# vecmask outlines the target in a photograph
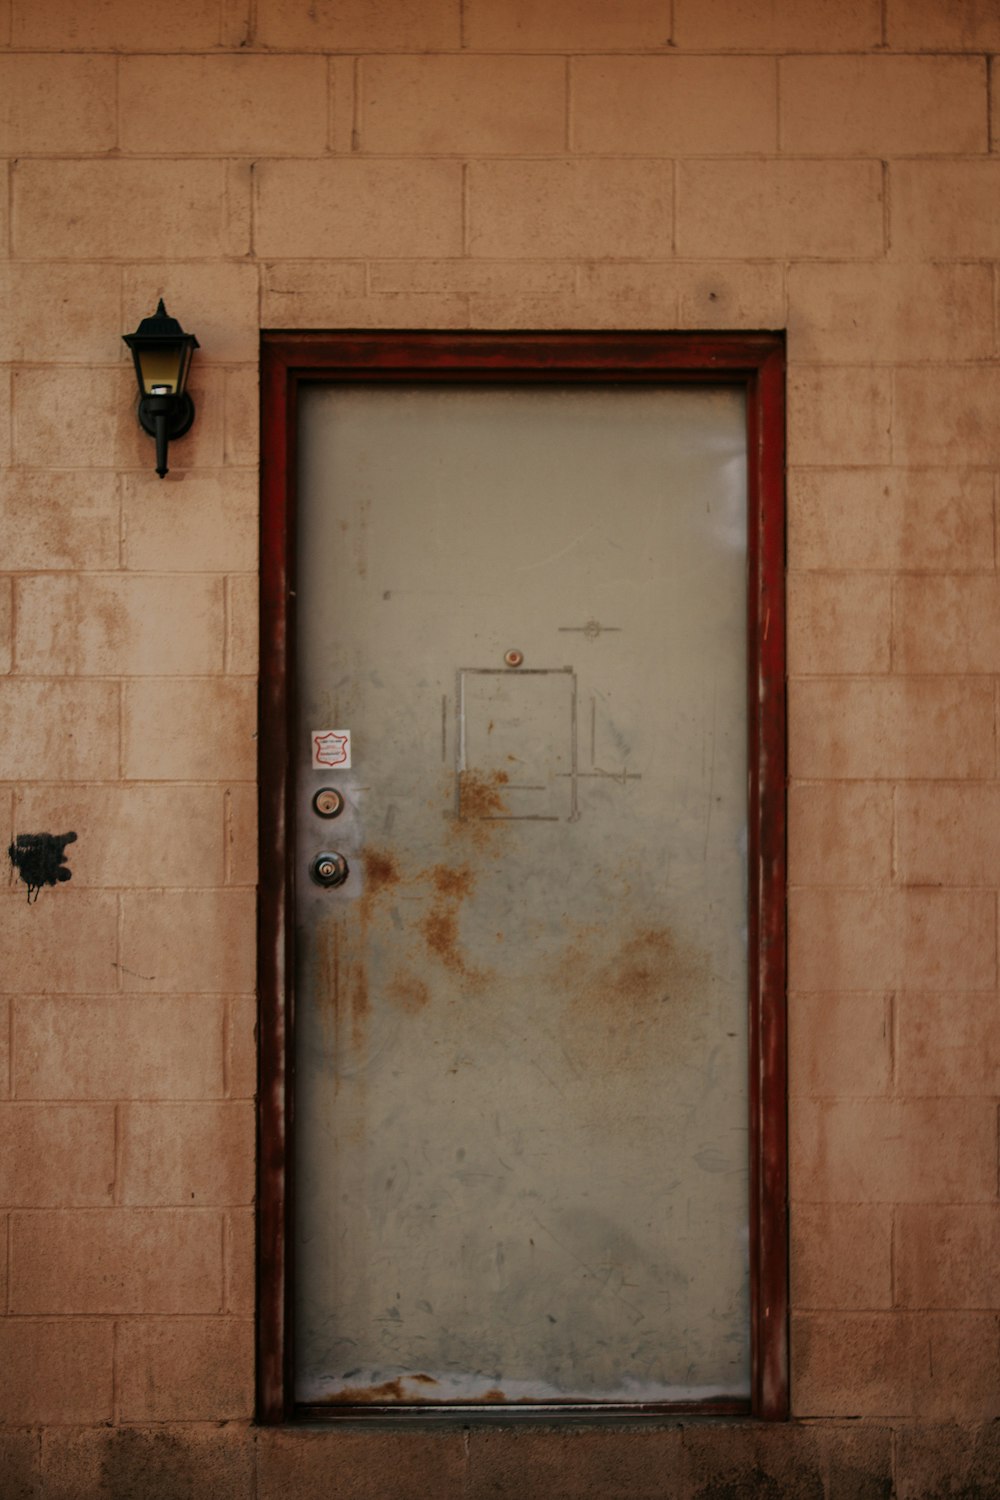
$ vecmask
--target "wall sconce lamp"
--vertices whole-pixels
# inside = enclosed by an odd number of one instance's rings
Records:
[[[184,435],[191,427],[194,417],[194,404],[185,389],[193,352],[199,345],[195,335],[184,333],[179,322],[168,315],[161,297],[155,314],[142,320],[134,333],[122,336],[132,353],[139,388],[138,421],[144,431],[156,439],[156,472],[162,478],[167,474],[167,453],[169,441]]]

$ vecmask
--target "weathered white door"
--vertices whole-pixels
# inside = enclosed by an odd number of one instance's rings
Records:
[[[749,1395],[748,1270],[746,579],[746,418],[742,388],[687,385],[318,384],[302,388],[299,433],[296,1080],[295,1398],[304,1403],[663,1401]],[[340,854],[349,872],[340,886],[319,885],[309,872],[319,854]],[[330,768],[313,768],[314,735],[351,733],[350,769],[337,739],[322,742]],[[343,812],[324,819],[313,799],[325,787],[343,796]]]

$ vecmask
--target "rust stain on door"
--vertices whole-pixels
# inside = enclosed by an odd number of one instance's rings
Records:
[[[481,825],[494,820],[501,820],[507,816],[508,807],[501,790],[510,781],[507,771],[498,769],[488,773],[472,770],[463,770],[458,773],[458,804],[459,814],[456,827],[464,832],[468,832],[480,842],[489,837],[493,830]]]
[[[456,867],[438,863],[425,873],[431,884],[433,904],[424,917],[421,926],[427,949],[447,969],[474,987],[483,988],[489,977],[488,971],[469,962],[461,941],[459,926],[461,906],[474,894],[476,883],[475,875],[470,865],[464,863]]]
[[[347,1387],[326,1397],[323,1404],[337,1404],[362,1405],[407,1402],[424,1402],[433,1399],[423,1391],[413,1391],[406,1388],[408,1381],[419,1387],[437,1386],[438,1382],[431,1376],[423,1372],[402,1376],[373,1385]]]
[[[665,926],[642,926],[606,951],[607,930],[599,925],[579,927],[550,972],[553,986],[565,995],[566,1016],[565,1045],[578,1064],[598,1065],[605,1071],[663,1067],[659,1050],[649,1053],[652,1033],[669,1032],[675,1060],[682,1054],[692,1033],[699,1029],[710,965],[708,958]]]

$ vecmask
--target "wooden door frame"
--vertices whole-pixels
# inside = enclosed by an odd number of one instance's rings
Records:
[[[784,582],[784,340],[781,334],[579,333],[438,333],[381,332],[263,333],[262,348],[261,648],[259,767],[260,858],[258,944],[259,1028],[257,1279],[257,1416],[263,1424],[294,1419],[292,1330],[294,985],[293,742],[296,626],[294,589],[297,399],[302,382],[377,381],[711,383],[743,386],[747,393],[748,527],[749,1004],[751,1401],[602,1408],[609,1415],[745,1414],[774,1421],[788,1416],[788,1327],[785,836],[786,752]],[[493,1419],[581,1410],[579,1402],[568,1408],[479,1408]],[[468,1421],[469,1408],[434,1408],[435,1413]],[[428,1418],[432,1409],[412,1406],[393,1413]],[[358,1412],[342,1408],[330,1414],[358,1418]]]

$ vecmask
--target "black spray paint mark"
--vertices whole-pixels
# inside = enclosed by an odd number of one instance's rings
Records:
[[[28,901],[37,900],[42,885],[53,885],[70,880],[73,874],[66,866],[65,846],[78,838],[74,831],[62,835],[44,834],[18,834],[8,850],[11,862],[28,888]]]

